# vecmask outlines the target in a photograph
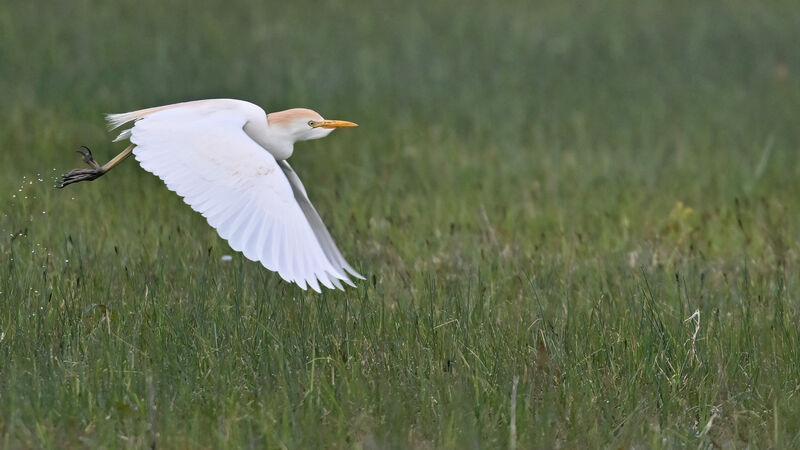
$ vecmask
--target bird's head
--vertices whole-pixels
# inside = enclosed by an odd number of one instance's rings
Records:
[[[271,128],[281,129],[294,142],[307,140],[318,139],[326,136],[332,132],[335,128],[350,127],[354,127],[358,125],[351,122],[339,120],[326,120],[319,114],[313,110],[302,108],[296,108],[268,114],[268,123]]]

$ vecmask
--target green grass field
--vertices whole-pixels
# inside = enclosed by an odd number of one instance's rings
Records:
[[[375,448],[800,447],[800,52],[800,6],[794,1],[457,2],[294,1],[275,6],[269,2],[158,1],[3,2],[0,9],[0,448]],[[131,159],[99,181],[53,190],[55,176],[81,164],[73,150],[86,143],[103,163],[123,148],[104,127],[103,114],[213,96],[243,98],[274,111],[302,105],[362,126],[297,146],[292,163],[343,252],[367,280],[344,292],[307,293],[232,251],[200,217]]]

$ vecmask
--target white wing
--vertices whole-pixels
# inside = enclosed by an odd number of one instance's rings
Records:
[[[320,293],[319,282],[329,288],[343,288],[340,281],[353,286],[345,270],[361,278],[343,259],[324,226],[308,200],[298,179],[292,184],[273,156],[246,134],[243,128],[255,109],[266,119],[264,111],[250,103],[228,100],[215,100],[182,104],[166,108],[108,116],[114,126],[136,119],[135,126],[119,135],[137,145],[132,151],[142,167],[162,179],[169,189],[177,193],[196,211],[200,212],[234,250],[240,251],[249,259],[260,262],[270,270],[278,272],[283,279],[297,283],[303,290],[308,286]],[[298,184],[307,205],[299,206],[297,188],[293,184]],[[316,218],[311,217],[314,228],[307,217],[309,206]]]

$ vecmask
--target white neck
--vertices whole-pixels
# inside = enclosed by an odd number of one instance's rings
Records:
[[[244,131],[255,141],[270,152],[276,160],[284,160],[289,158],[293,153],[294,140],[282,129],[278,127],[269,127],[266,121],[256,123],[249,121],[244,125]]]

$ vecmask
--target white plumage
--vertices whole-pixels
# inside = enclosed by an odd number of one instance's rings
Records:
[[[347,274],[363,279],[343,258],[311,203],[298,177],[284,159],[290,155],[295,141],[323,137],[337,127],[355,125],[348,122],[326,120],[311,110],[296,109],[268,115],[259,107],[245,101],[221,99],[190,102],[107,116],[112,129],[133,121],[133,126],[123,131],[116,140],[129,139],[134,146],[133,152],[141,167],[162,179],[168,188],[182,197],[187,204],[206,218],[208,222],[231,247],[304,289],[308,286],[319,293],[321,284],[329,288],[342,288],[342,283],[354,285]]]

